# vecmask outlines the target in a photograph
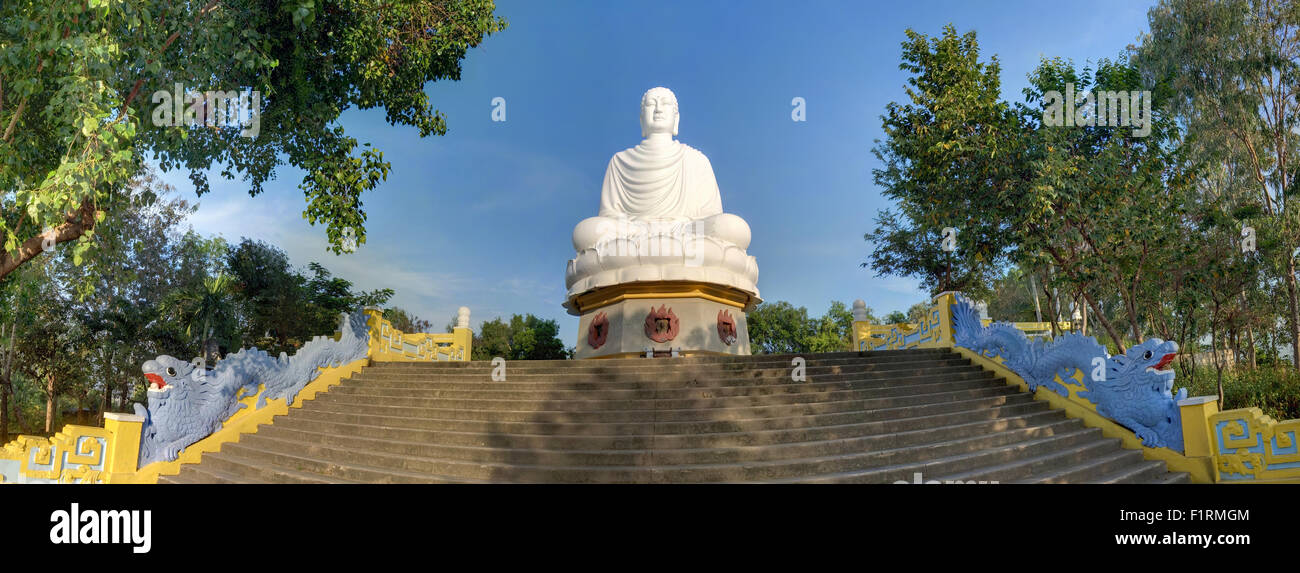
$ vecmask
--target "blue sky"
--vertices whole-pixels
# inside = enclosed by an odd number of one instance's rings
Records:
[[[1147,30],[1148,1],[1093,1],[1082,10],[1067,4],[1031,2],[821,2],[661,1],[653,3],[497,0],[497,12],[510,26],[467,54],[461,80],[427,85],[434,105],[448,116],[448,135],[420,139],[414,129],[388,126],[379,110],[345,112],[340,122],[349,133],[380,148],[393,166],[387,181],[363,198],[368,216],[368,242],[352,255],[327,254],[324,228],[306,224],[300,171],[284,167],[259,198],[248,198],[246,183],[212,177],[212,193],[203,197],[191,222],[197,231],[236,242],[242,237],[261,239],[283,247],[297,266],[316,260],[363,289],[394,288],[398,294],[391,302],[444,327],[460,305],[471,308],[473,326],[493,317],[527,313],[558,320],[566,345],[577,344],[577,320],[563,310],[565,263],[573,254],[569,236],[575,223],[597,213],[604,170],[611,154],[639,143],[638,102],[645,89],[663,84],[678,95],[681,115],[679,140],[706,153],[713,165],[726,211],[747,219],[754,236],[748,252],[758,259],[760,292],[766,301],[786,300],[819,316],[833,300],[863,299],[880,315],[925,299],[925,289],[910,279],[877,276],[860,266],[870,249],[862,237],[885,202],[871,178],[873,141],[883,137],[880,117],[889,101],[904,101],[906,76],[898,67],[906,28],[932,36],[952,22],[960,33],[975,29],[984,62],[996,54],[1001,63],[1004,100],[1020,101],[1025,78],[1043,56],[1082,61],[1115,56]],[[191,198],[193,188],[182,171],[163,177]],[[793,97],[806,100],[807,122],[791,121]],[[492,122],[492,99],[506,98],[506,122]]]

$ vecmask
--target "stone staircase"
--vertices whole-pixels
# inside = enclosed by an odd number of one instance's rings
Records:
[[[1143,456],[1022,392],[951,351],[927,350],[806,354],[806,382],[792,382],[792,355],[526,362],[509,362],[506,381],[493,382],[489,362],[383,363],[368,367],[351,379],[213,453],[159,483],[326,483],[349,482],[388,483],[482,482],[619,483],[750,482],[881,483],[928,481],[1073,483],[1077,482],[1188,483],[1188,475],[1168,473],[1164,462],[1143,460]]]

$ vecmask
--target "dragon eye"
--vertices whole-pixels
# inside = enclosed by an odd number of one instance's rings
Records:
[[[171,367],[166,368],[167,375],[171,377],[176,377],[177,373],[175,369]]]
[[[1149,359],[1151,358],[1153,354],[1152,351],[1147,351],[1144,355],[1144,359]]]

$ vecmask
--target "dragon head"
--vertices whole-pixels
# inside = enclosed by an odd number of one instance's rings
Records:
[[[1150,385],[1151,392],[1172,398],[1172,391],[1176,373],[1170,366],[1178,354],[1178,346],[1176,342],[1163,340],[1158,338],[1151,338],[1138,345],[1129,348],[1125,354],[1112,357],[1110,379],[1134,381],[1129,386],[1136,389],[1142,385]]]
[[[149,390],[151,399],[154,392],[168,392],[174,387],[182,385],[190,379],[196,366],[167,355],[162,355],[155,359],[146,361],[142,366],[142,370],[149,383]]]
[[[149,383],[147,395],[147,407],[137,408],[137,412],[146,415],[146,422],[142,430],[140,461],[142,465],[154,461],[175,459],[177,451],[169,445],[187,432],[195,419],[201,399],[208,394],[206,372],[196,372],[197,366],[170,356],[163,355],[142,364],[142,370]]]
[[[1109,375],[1114,376],[1113,380],[1123,380],[1126,387],[1131,393],[1129,398],[1148,405],[1140,415],[1143,423],[1148,425],[1160,437],[1162,445],[1181,452],[1183,445],[1181,415],[1177,402],[1186,397],[1187,389],[1180,389],[1177,395],[1172,392],[1176,374],[1170,366],[1177,356],[1178,346],[1175,342],[1152,338],[1131,348],[1123,355],[1111,357],[1112,366]]]

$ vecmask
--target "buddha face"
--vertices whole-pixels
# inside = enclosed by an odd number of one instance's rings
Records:
[[[641,115],[642,137],[648,137],[654,133],[669,133],[675,136],[678,132],[679,115],[676,97],[668,88],[656,87],[646,92],[642,99]]]

